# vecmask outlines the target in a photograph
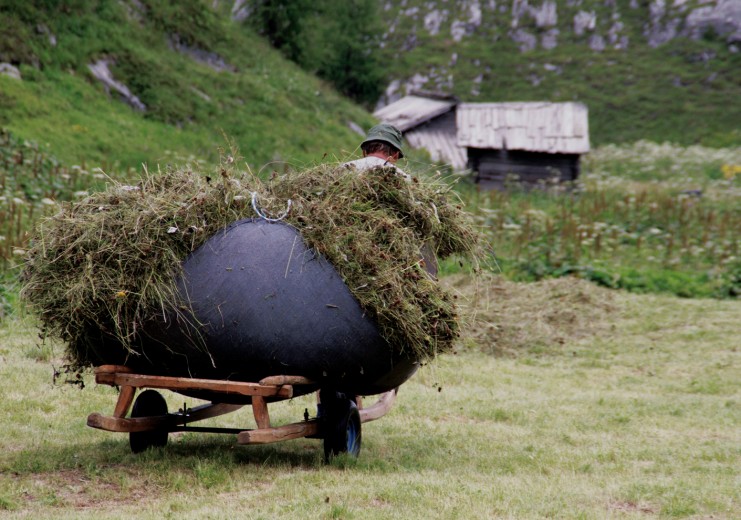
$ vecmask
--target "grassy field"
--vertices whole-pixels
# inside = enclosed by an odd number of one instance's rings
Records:
[[[583,174],[574,186],[544,183],[541,189],[522,190],[516,185],[505,191],[468,191],[463,198],[489,237],[503,273],[511,280],[532,280],[573,274],[607,287],[627,289],[636,292],[666,292],[686,297],[737,298],[741,292],[741,205],[741,148],[716,149],[640,142],[624,146],[607,146],[596,149],[585,158]]]
[[[737,518],[741,505],[741,396],[739,347],[741,302],[640,295],[603,289],[573,277],[522,285],[496,278],[475,280],[458,276],[444,279],[469,309],[468,333],[455,355],[446,355],[425,367],[402,387],[396,405],[384,419],[364,425],[363,449],[358,461],[341,458],[324,466],[320,440],[299,440],[261,447],[237,447],[233,437],[202,434],[173,435],[166,449],[131,455],[126,436],[86,428],[85,419],[90,412],[112,413],[116,392],[107,386],[96,387],[87,375],[84,389],[52,380],[61,347],[40,344],[31,318],[7,318],[0,329],[0,387],[3,434],[0,441],[0,518],[445,518]],[[305,407],[314,408],[310,397],[275,405],[270,412],[278,422],[299,420]],[[213,420],[214,424],[251,426],[252,418],[246,410]],[[191,399],[169,395],[170,409],[197,404]]]

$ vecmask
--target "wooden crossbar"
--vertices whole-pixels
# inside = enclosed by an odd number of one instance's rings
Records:
[[[96,369],[95,374],[96,383],[125,387],[166,389],[176,391],[188,390],[211,391],[228,394],[235,394],[249,396],[278,397],[285,399],[293,398],[293,388],[289,385],[268,385],[257,383],[221,380],[146,375],[130,373],[130,369],[120,370],[118,366],[112,365],[104,365]]]

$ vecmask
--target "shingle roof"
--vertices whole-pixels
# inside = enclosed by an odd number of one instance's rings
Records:
[[[403,132],[419,125],[449,111],[455,107],[457,101],[450,99],[445,100],[413,95],[408,95],[374,112],[375,117],[384,122],[391,123]]]
[[[518,102],[520,103],[462,103],[457,106],[457,145],[465,147],[487,149],[502,149],[557,153],[568,153],[581,154],[589,151],[588,115],[586,106],[580,103]]]

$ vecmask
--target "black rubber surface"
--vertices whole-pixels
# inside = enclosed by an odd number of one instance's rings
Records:
[[[144,356],[128,356],[124,361],[133,368],[155,374],[254,381],[270,375],[284,374],[304,376],[346,392],[366,395],[384,392],[400,385],[417,370],[416,360],[394,356],[385,340],[379,335],[375,323],[367,317],[332,265],[306,248],[297,230],[285,224],[249,219],[236,222],[212,237],[185,261],[179,286],[181,293],[191,303],[192,313],[185,308],[180,315],[156,321],[147,326],[141,348]],[[104,363],[122,362],[108,351]]]

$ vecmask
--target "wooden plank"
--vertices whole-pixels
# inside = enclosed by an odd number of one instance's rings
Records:
[[[281,386],[263,385],[256,383],[190,378],[158,376],[135,374],[100,372],[96,372],[96,383],[101,384],[106,384],[110,385],[154,388],[174,390],[206,390],[230,394],[253,396],[257,395],[289,398],[293,397],[293,390],[291,386]]]
[[[206,404],[190,410],[187,415],[171,414],[160,416],[133,418],[127,418],[103,415],[98,413],[93,413],[88,416],[87,422],[88,426],[114,432],[137,432],[161,429],[169,430],[173,427],[223,415],[237,410],[244,405],[238,404],[228,404],[219,403],[215,404]]]
[[[113,432],[140,432],[161,429],[168,429],[171,423],[167,416],[163,416],[140,418],[133,419],[129,418],[119,418],[100,415],[102,414],[95,413],[88,415],[87,425],[91,427]]]
[[[182,424],[194,422],[223,415],[233,412],[243,407],[245,405],[239,404],[213,403],[215,404],[207,404],[188,410],[188,414],[186,418],[181,418],[179,422],[176,419],[175,423]]]
[[[238,434],[238,444],[265,444],[318,435],[320,427],[318,420],[312,420],[299,423],[295,423],[273,428],[245,431]]]
[[[134,371],[128,367],[121,365],[101,365],[95,368],[95,374],[102,373],[131,373]]]
[[[392,407],[396,399],[398,392],[398,387],[381,395],[376,403],[370,407],[359,410],[360,418],[362,423],[372,421],[383,417]]]
[[[136,390],[134,387],[128,386],[123,386],[120,390],[118,399],[114,411],[113,416],[119,418],[125,417],[127,415],[133,401]]]
[[[265,429],[270,428],[270,419],[267,405],[264,398],[261,396],[253,396],[252,400],[252,404],[253,412],[255,419],[257,425],[259,429]]]
[[[308,385],[315,384],[313,380],[300,376],[295,376],[279,375],[277,376],[270,376],[262,379],[258,382],[262,385],[273,385],[277,386],[288,385]]]

